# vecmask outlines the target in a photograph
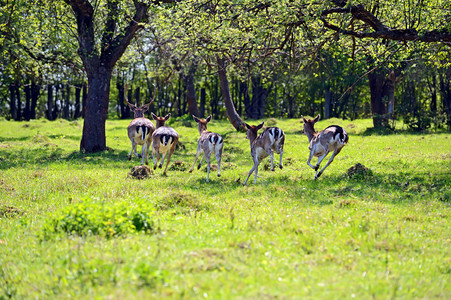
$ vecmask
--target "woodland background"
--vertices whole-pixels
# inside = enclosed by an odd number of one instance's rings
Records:
[[[451,2],[443,0],[429,1],[418,0],[390,1],[323,1],[301,0],[263,1],[243,0],[239,1],[205,0],[174,1],[56,0],[1,0],[0,5],[0,116],[12,120],[28,120],[38,118],[70,120],[85,117],[81,150],[92,152],[105,149],[105,119],[110,118],[127,119],[133,117],[124,101],[124,87],[130,102],[143,104],[157,94],[150,110],[160,115],[170,113],[178,118],[191,113],[202,117],[212,114],[214,119],[228,119],[238,130],[242,128],[242,119],[259,119],[268,117],[293,118],[320,113],[324,119],[333,117],[351,119],[372,117],[375,127],[394,127],[395,120],[403,120],[412,130],[423,130],[432,127],[449,129],[451,125]],[[93,142],[86,139],[88,133],[93,136]]]

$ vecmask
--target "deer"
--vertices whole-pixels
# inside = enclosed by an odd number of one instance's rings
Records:
[[[131,160],[132,155],[133,151],[138,158],[139,156],[136,150],[138,144],[142,146],[141,161],[141,166],[145,162],[148,166],[148,160],[149,150],[152,140],[152,135],[155,130],[155,126],[153,124],[149,119],[144,117],[144,113],[148,110],[150,106],[153,102],[155,98],[156,92],[156,87],[154,93],[154,97],[149,103],[139,107],[130,103],[129,102],[126,95],[127,86],[126,84],[124,91],[124,98],[126,103],[134,113],[134,119],[130,123],[127,128],[128,136],[132,144],[131,152],[128,155],[128,159]]]
[[[245,186],[251,174],[255,171],[255,176],[254,185],[257,181],[258,167],[262,160],[268,156],[272,157],[271,158],[271,171],[274,171],[274,150],[278,154],[280,154],[279,168],[283,169],[282,161],[284,141],[285,141],[285,135],[281,128],[275,127],[269,127],[264,130],[259,136],[257,131],[262,128],[265,122],[263,122],[256,126],[245,124],[247,129],[247,137],[250,141],[251,153],[254,163],[254,164],[247,177],[247,178],[243,184]]]
[[[315,170],[315,180],[319,178],[324,171],[333,161],[335,157],[339,154],[342,149],[349,141],[349,137],[346,131],[341,127],[337,125],[332,125],[319,132],[315,132],[314,125],[319,120],[320,116],[319,113],[313,120],[309,119],[305,119],[302,115],[303,121],[303,133],[307,135],[309,142],[309,146],[310,154],[307,163],[309,166]],[[318,173],[318,170],[322,161],[332,150],[332,155],[326,165]],[[318,157],[317,163],[314,167],[311,163],[313,156]]]
[[[200,136],[198,140],[197,152],[195,158],[194,162],[189,172],[191,174],[200,155],[200,154],[204,153],[199,163],[198,168],[200,170],[203,159],[205,158],[207,162],[207,177],[206,182],[209,182],[210,164],[210,158],[212,153],[214,152],[218,164],[217,169],[217,176],[220,177],[220,166],[222,154],[223,146],[223,138],[219,134],[207,131],[207,124],[211,121],[212,117],[211,115],[204,119],[200,119],[193,115],[192,116],[198,125],[198,129]]]
[[[175,150],[179,137],[178,133],[171,127],[165,126],[165,122],[168,120],[171,115],[170,113],[163,117],[159,117],[152,113],[151,112],[152,117],[156,122],[156,129],[152,135],[152,153],[154,165],[153,168],[155,170],[160,159],[160,153],[162,156],[161,162],[158,168],[162,168],[163,162],[167,154],[167,163],[165,168],[163,174],[166,175],[167,170],[170,159]],[[155,161],[155,155],[157,159]]]

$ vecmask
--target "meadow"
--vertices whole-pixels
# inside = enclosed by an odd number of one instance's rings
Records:
[[[269,171],[269,157],[260,166],[257,184],[253,184],[253,174],[246,186],[241,185],[252,166],[248,140],[226,121],[212,121],[207,129],[220,133],[225,141],[221,178],[213,170],[207,184],[205,162],[200,170],[188,173],[196,152],[198,134],[195,122],[190,118],[171,119],[169,124],[179,132],[183,146],[175,151],[166,177],[159,168],[149,179],[139,180],[127,176],[131,168],[140,164],[140,158],[126,159],[131,146],[125,130],[130,120],[107,120],[107,152],[92,154],[78,152],[83,121],[56,121],[36,120],[25,122],[0,121],[0,299],[36,298],[41,299],[81,298],[96,299],[174,298],[247,299],[386,299],[451,298],[451,226],[450,222],[451,180],[451,134],[447,132],[410,133],[399,123],[397,131],[388,134],[372,131],[372,120],[325,120],[315,124],[318,131],[334,123],[342,126],[349,132],[349,143],[317,181],[313,180],[314,172],[306,163],[309,154],[307,137],[302,135],[300,119],[271,120],[286,133],[283,170]],[[349,174],[348,169],[362,163],[369,172]]]

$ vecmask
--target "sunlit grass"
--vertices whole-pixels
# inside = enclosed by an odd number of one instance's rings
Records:
[[[321,121],[316,125],[319,130],[333,123],[343,126],[350,135],[350,142],[319,179],[314,181],[314,171],[306,165],[308,154],[308,138],[301,134],[301,122],[294,120],[276,120],[286,134],[283,170],[268,171],[269,158],[261,164],[257,184],[250,180],[247,186],[241,186],[252,166],[248,141],[243,133],[235,132],[229,122],[212,120],[208,129],[220,133],[225,140],[222,175],[219,179],[213,171],[207,185],[205,168],[188,173],[194,158],[198,133],[193,120],[188,128],[186,122],[174,120],[170,123],[178,132],[185,149],[176,151],[171,161],[186,167],[186,171],[169,171],[166,177],[159,168],[148,180],[136,180],[126,177],[131,167],[140,164],[138,158],[126,160],[131,145],[125,133],[128,121],[112,120],[107,122],[107,151],[94,154],[79,154],[82,121],[63,121],[0,122],[0,298],[91,298],[95,297],[126,298],[337,298],[450,298],[451,256],[450,204],[451,198],[451,133],[412,134],[402,130],[402,124],[397,124],[398,132],[391,134],[377,134],[371,130],[371,120],[342,121],[337,119]],[[89,229],[85,221],[101,230],[90,234],[89,230],[68,234],[53,222],[62,219]],[[151,221],[152,230],[132,230],[130,220],[141,212]],[[349,177],[346,170],[360,162],[372,171],[372,176]],[[116,225],[125,230],[109,234],[105,232]],[[72,218],[75,212],[86,219]]]

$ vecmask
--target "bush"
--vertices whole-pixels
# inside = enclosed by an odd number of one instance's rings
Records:
[[[60,232],[79,235],[98,235],[108,237],[116,236],[138,232],[152,233],[154,229],[153,222],[151,218],[154,210],[152,206],[140,200],[132,204],[124,201],[113,204],[97,203],[90,200],[85,200],[68,207],[50,221],[45,228],[45,234]]]

